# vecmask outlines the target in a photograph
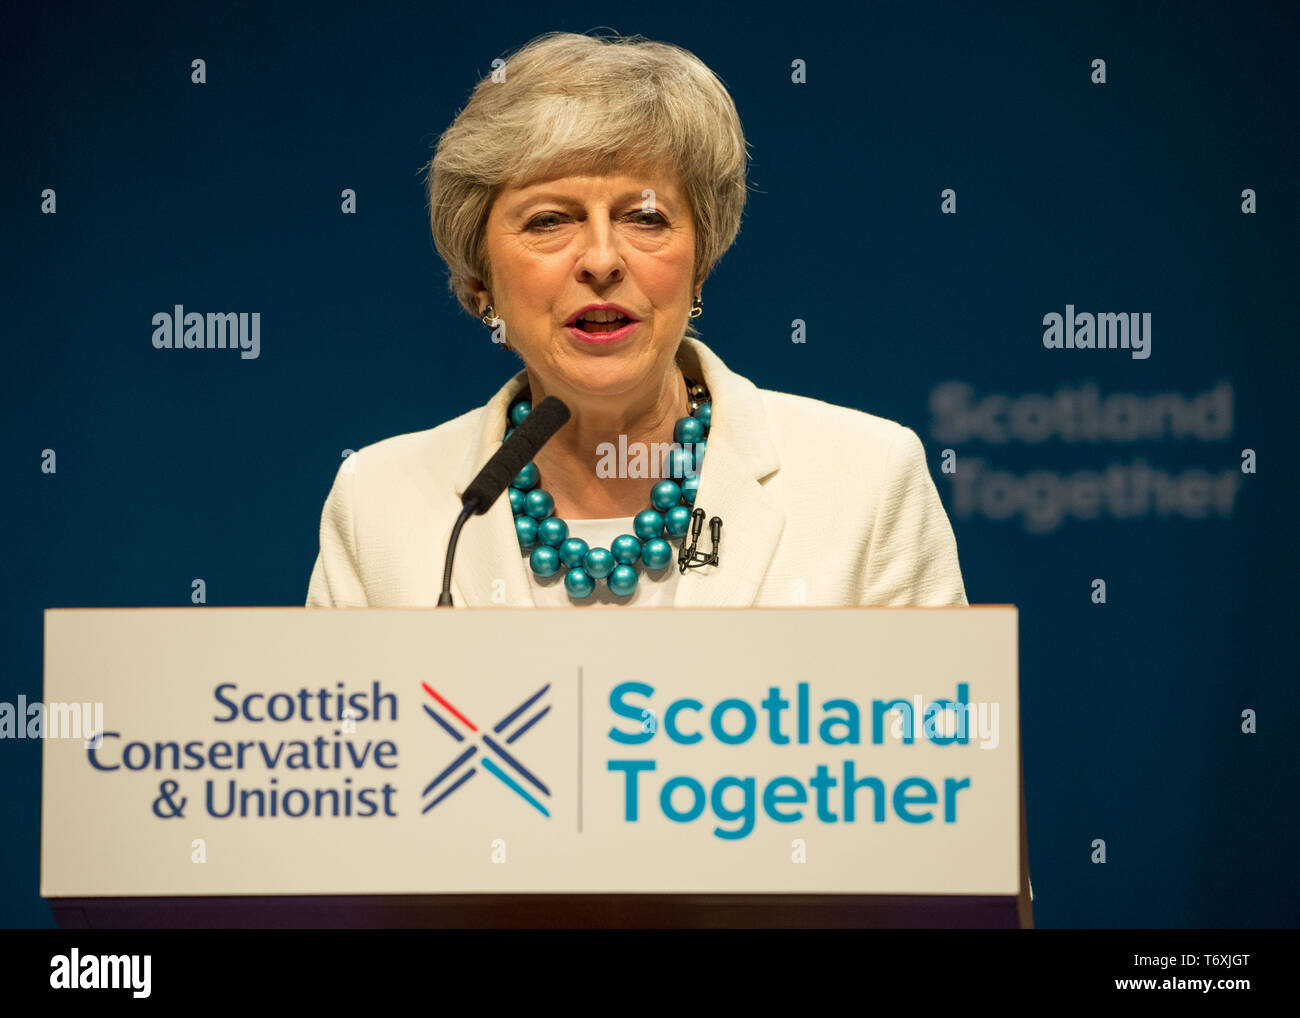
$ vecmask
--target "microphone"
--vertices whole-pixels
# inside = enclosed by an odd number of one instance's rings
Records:
[[[710,552],[706,554],[697,550],[697,545],[706,513],[701,507],[696,507],[691,514],[691,527],[689,541],[684,537],[678,556],[679,572],[684,574],[686,569],[719,564],[720,536],[723,522],[719,516],[714,516],[709,520],[710,534],[712,545]]]
[[[463,496],[463,508],[453,527],[447,551],[442,589],[437,606],[453,606],[450,586],[454,554],[461,528],[470,515],[481,515],[487,512],[523,468],[534,459],[539,450],[570,418],[569,408],[556,396],[548,396],[535,407],[483,467],[467,488]]]

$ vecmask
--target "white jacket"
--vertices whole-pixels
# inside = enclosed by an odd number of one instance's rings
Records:
[[[955,540],[915,432],[892,421],[811,398],[762,389],[732,371],[701,341],[685,336],[680,357],[688,374],[704,380],[712,397],[714,418],[695,504],[707,512],[697,550],[711,548],[708,519],[718,515],[722,521],[719,564],[689,569],[678,579],[673,607],[727,606],[967,605]],[[306,606],[435,606],[441,587],[447,543],[468,483],[500,446],[509,403],[528,383],[522,369],[485,405],[429,430],[396,436],[359,450],[342,463],[324,506],[320,528],[320,550],[310,580]],[[503,494],[485,515],[469,517],[458,540],[451,588],[455,606],[535,606],[527,556],[520,551],[508,498]]]

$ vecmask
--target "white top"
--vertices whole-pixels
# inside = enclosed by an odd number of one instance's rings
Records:
[[[636,589],[630,597],[619,597],[610,591],[605,579],[595,580],[595,591],[589,597],[579,600],[571,597],[564,584],[564,575],[568,568],[562,564],[553,576],[544,578],[536,575],[527,564],[527,556],[522,556],[531,581],[531,594],[537,606],[607,607],[614,606],[672,606],[675,588],[681,575],[676,560],[682,538],[666,538],[674,552],[673,559],[664,570],[652,572],[642,563],[637,563],[638,581]],[[585,540],[590,548],[599,547],[609,549],[614,539],[623,534],[633,535],[633,517],[569,521],[570,536]],[[707,546],[707,533],[702,536]]]
[[[708,385],[714,406],[707,456],[693,506],[706,514],[700,551],[712,550],[708,520],[721,519],[719,561],[661,581],[641,582],[633,599],[664,597],[674,588],[673,607],[738,607],[892,605],[961,606],[967,604],[953,532],[931,475],[925,449],[916,432],[884,418],[806,397],[761,388],[732,370],[703,342],[687,336],[678,355],[684,372]],[[478,471],[499,450],[509,406],[529,381],[522,369],[487,404],[431,429],[388,438],[351,454],[339,467],[321,515],[319,553],[310,578],[306,604],[315,607],[433,607],[439,598],[449,536],[463,509],[463,494]],[[460,536],[451,588],[456,607],[534,607],[537,593],[568,597],[538,582],[520,549],[509,499],[501,496],[486,514],[467,523]],[[579,521],[575,535],[591,542],[595,536]]]

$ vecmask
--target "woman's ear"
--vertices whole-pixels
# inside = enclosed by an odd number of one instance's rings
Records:
[[[492,302],[487,282],[474,277],[465,277],[464,282],[474,296],[480,314]]]

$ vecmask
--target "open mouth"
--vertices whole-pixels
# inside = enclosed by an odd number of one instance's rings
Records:
[[[594,334],[615,332],[631,324],[632,320],[624,316],[619,316],[610,321],[595,321],[579,317],[572,325],[583,332]]]

